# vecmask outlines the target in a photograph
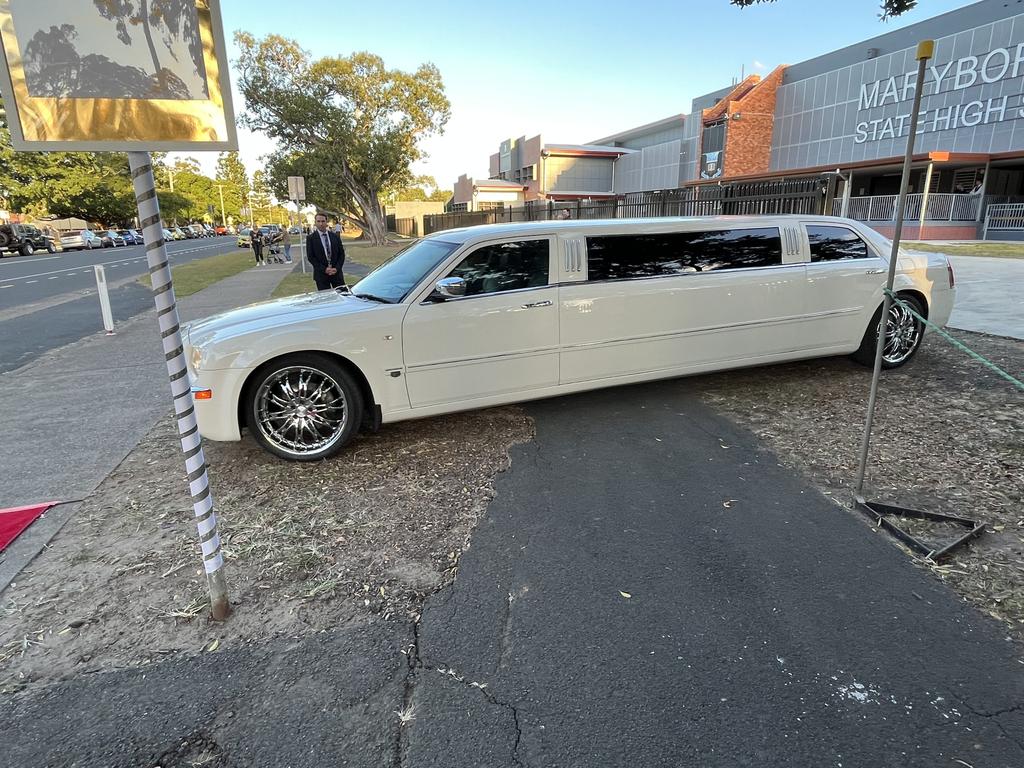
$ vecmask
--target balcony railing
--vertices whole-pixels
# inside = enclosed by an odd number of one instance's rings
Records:
[[[999,204],[989,205],[986,211],[983,238],[990,232],[1011,231],[1017,231],[1024,230],[1024,203],[1013,203],[1009,204]]]
[[[932,193],[927,196],[927,208],[925,212],[925,221],[967,222],[976,220],[982,199],[980,195],[952,193]],[[846,214],[848,218],[868,222],[884,222],[895,221],[898,195],[875,195],[877,196],[850,197]],[[905,219],[911,221],[920,220],[923,194],[917,193],[906,196]],[[842,200],[838,198],[833,201],[833,215],[840,215],[842,210]]]

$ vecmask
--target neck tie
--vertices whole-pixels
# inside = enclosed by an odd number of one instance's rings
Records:
[[[327,233],[321,233],[324,250],[326,255],[329,260],[331,255],[330,248],[329,237]]]

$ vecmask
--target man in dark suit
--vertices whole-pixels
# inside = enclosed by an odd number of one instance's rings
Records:
[[[323,214],[317,214],[315,218],[316,229],[306,239],[306,256],[313,269],[313,276],[318,290],[325,290],[344,286],[343,267],[345,256],[342,241],[336,233],[328,230],[327,217]]]

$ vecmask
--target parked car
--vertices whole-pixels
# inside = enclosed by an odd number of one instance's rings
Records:
[[[797,359],[850,354],[867,366],[873,363],[890,245],[881,235],[859,222],[832,217],[767,216],[623,220],[584,220],[479,226],[436,233],[413,244],[354,287],[256,304],[191,324],[187,331],[186,354],[201,433],[210,440],[239,440],[245,427],[266,450],[286,459],[317,460],[337,453],[363,427],[616,385]],[[900,253],[895,289],[902,300],[938,326],[948,321],[955,295],[952,270],[944,255]],[[893,369],[913,358],[926,328],[898,303],[890,311],[882,364]]]
[[[192,238],[200,238],[206,236],[205,228],[200,224],[190,224],[185,229],[185,234]]]
[[[175,240],[176,238],[174,234],[170,229],[164,228],[162,231],[162,236],[165,242],[170,242]]]
[[[20,224],[0,225],[0,257],[13,254],[19,254],[25,256],[31,256],[36,250],[45,250],[51,253],[57,251],[57,246],[53,238],[47,235],[34,225]]]
[[[61,247],[65,250],[90,250],[104,247],[103,240],[96,233],[91,230],[86,229],[84,230],[72,230],[61,232],[60,237]]]
[[[105,239],[109,239],[113,247],[125,246],[127,244],[123,236],[117,230],[108,230],[105,234]]]
[[[237,245],[240,248],[251,248],[251,229],[247,228],[238,230]]]
[[[125,244],[131,246],[144,244],[144,240],[143,235],[139,231],[131,229],[119,230],[118,233],[124,240]]]
[[[181,227],[175,227],[170,230],[174,234],[175,240],[184,240],[188,239],[188,235],[186,233]]]
[[[216,235],[221,236],[229,234],[229,228],[223,225],[215,225],[214,230]]]

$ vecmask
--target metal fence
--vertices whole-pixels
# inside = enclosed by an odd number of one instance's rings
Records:
[[[974,195],[954,193],[932,193],[927,196],[925,221],[967,222],[976,220],[982,199],[980,195]],[[878,195],[862,197],[851,197],[848,202],[846,217],[865,222],[887,222],[895,220],[897,195]],[[907,195],[905,213],[905,218],[911,220],[920,220],[923,192]],[[836,198],[832,203],[832,215],[841,215],[842,201]]]
[[[988,233],[994,231],[1024,231],[1024,203],[1012,203],[1010,204],[996,204],[987,206],[982,238],[986,238]]]
[[[828,176],[800,179],[703,185],[660,191],[631,193],[610,198],[567,201],[529,201],[521,206],[502,207],[493,210],[424,215],[424,235],[447,229],[475,226],[484,224],[573,219],[641,218],[667,216],[752,215],[767,214],[821,214],[829,209],[829,200],[834,192],[834,182]]]

